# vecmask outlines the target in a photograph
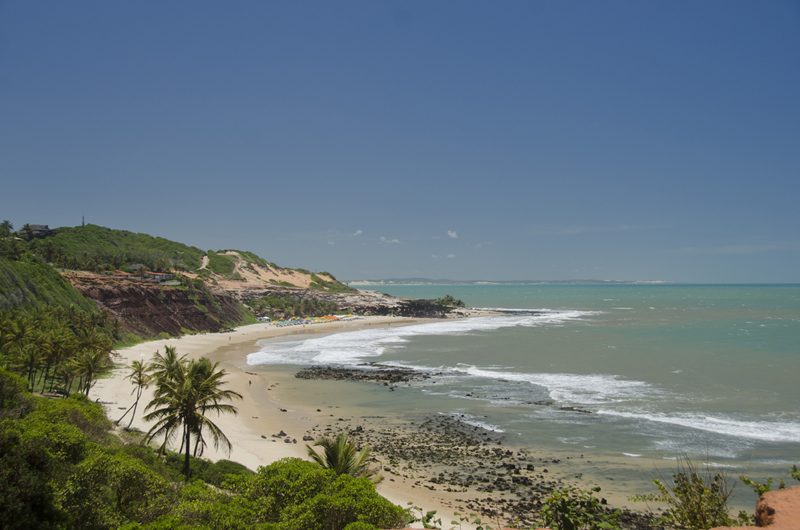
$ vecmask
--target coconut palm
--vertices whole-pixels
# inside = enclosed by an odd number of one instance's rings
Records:
[[[136,392],[136,399],[134,403],[116,423],[119,424],[126,415],[132,411],[132,414],[127,429],[130,429],[138,406],[138,402],[144,389],[150,386],[153,377],[149,373],[149,365],[139,360],[136,360],[131,363],[131,373],[124,379],[129,379],[136,387],[131,393]]]
[[[29,385],[29,390],[33,393],[34,387],[34,375],[35,371],[42,367],[44,358],[39,348],[32,344],[29,344],[20,348],[17,358],[17,363],[19,368],[27,372],[27,377]]]
[[[185,362],[185,355],[178,357],[177,351],[176,347],[169,346],[165,346],[165,353],[161,355],[158,351],[154,354],[149,366],[150,371],[153,378],[157,383],[157,389],[161,388],[160,387],[159,381],[166,381],[171,379],[178,369],[180,364]]]
[[[379,482],[384,478],[368,465],[369,449],[367,445],[359,452],[354,443],[348,441],[347,433],[342,433],[335,439],[325,437],[315,442],[314,447],[319,446],[323,448],[323,453],[319,454],[310,446],[306,445],[308,455],[324,468],[334,470],[338,475],[345,474],[355,477],[362,477],[369,478],[374,484]]]
[[[230,453],[231,446],[230,442],[218,426],[208,418],[208,413],[228,413],[237,414],[237,408],[223,402],[243,398],[238,392],[223,389],[225,371],[217,369],[218,363],[211,364],[206,359],[185,361],[180,358],[159,376],[155,380],[156,389],[154,393],[154,398],[147,406],[145,410],[155,409],[143,418],[146,421],[157,420],[145,437],[145,441],[150,441],[157,437],[164,436],[163,450],[168,442],[174,439],[181,428],[182,450],[185,450],[184,474],[188,482],[191,441],[193,435],[202,445],[206,445],[203,433],[209,433],[216,449],[222,443]],[[172,352],[176,359],[177,354]]]
[[[102,375],[112,370],[113,366],[106,352],[89,349],[88,348],[80,351],[78,355],[73,361],[82,380],[83,389],[81,389],[87,397],[90,390],[97,378]]]

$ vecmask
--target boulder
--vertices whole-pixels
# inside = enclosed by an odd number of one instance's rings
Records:
[[[767,492],[758,499],[756,507],[755,522],[756,527],[766,527],[772,530],[800,530],[800,486],[795,486],[791,488]],[[744,530],[748,527],[721,527],[711,530],[738,529]]]

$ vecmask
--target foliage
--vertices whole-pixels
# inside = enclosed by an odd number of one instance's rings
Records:
[[[161,530],[183,529],[220,530],[344,530],[369,530],[400,527],[407,522],[407,512],[378,495],[371,481],[337,474],[314,463],[295,459],[287,459],[262,468],[255,474],[238,464],[228,461],[212,462],[191,458],[193,473],[215,484],[216,489],[200,481],[178,484],[181,455],[167,455],[165,461],[149,447],[121,444],[107,430],[110,426],[101,406],[79,395],[63,400],[34,397],[27,392],[25,380],[0,368],[0,511],[3,515],[2,526],[12,530],[33,528],[44,529],[110,530],[115,528]],[[186,363],[174,352],[165,359],[181,365]]]
[[[209,250],[207,253],[208,259],[208,264],[206,268],[212,272],[218,275],[229,278],[240,277],[240,276],[234,274],[235,263],[238,257],[234,255],[226,255]]]
[[[163,238],[121,230],[115,230],[91,224],[70,228],[58,228],[55,236],[33,242],[32,249],[47,261],[66,268],[100,271],[106,269],[119,269],[135,263],[142,263],[149,270],[163,271],[168,269],[189,270],[199,267],[203,251],[199,249]]]
[[[166,357],[154,356],[153,367],[153,375],[155,387],[154,397],[145,410],[155,409],[143,418],[147,421],[157,420],[146,436],[147,441],[160,436],[164,437],[162,448],[182,429],[181,446],[185,451],[184,475],[188,483],[190,472],[191,439],[195,440],[194,455],[206,445],[204,431],[210,435],[216,448],[221,442],[230,452],[231,444],[219,427],[209,419],[208,413],[237,413],[236,408],[223,402],[243,398],[239,393],[222,388],[226,374],[225,370],[218,369],[219,362],[213,364],[206,358],[187,361],[178,357],[174,349],[165,349]]]
[[[696,465],[686,457],[682,457],[678,464],[677,472],[673,476],[672,485],[667,485],[662,479],[652,479],[661,495],[645,495],[631,498],[635,501],[644,501],[663,502],[671,506],[660,519],[662,524],[695,530],[706,530],[720,526],[738,526],[748,523],[750,518],[746,513],[740,512],[738,518],[730,518],[728,505],[733,495],[733,486],[729,484],[728,478],[723,472],[708,470],[704,475],[698,472]]]
[[[0,258],[0,311],[53,307],[58,306],[63,308],[74,306],[86,312],[97,312],[97,306],[94,301],[86,298],[65,279],[49,266],[37,262],[29,263],[15,262]]]
[[[601,491],[598,486],[589,491],[581,490],[575,487],[557,489],[552,492],[543,505],[539,514],[543,525],[555,530],[587,530],[608,529],[618,527],[617,518],[620,512],[607,513],[600,501],[591,493]]]
[[[98,447],[77,465],[75,471],[64,484],[60,492],[63,508],[68,512],[72,528],[114,528],[130,520],[147,522],[171,510],[169,482],[148,468],[144,463],[123,453],[109,453]]]
[[[0,364],[27,378],[29,389],[44,392],[55,392],[66,396],[75,388],[86,393],[99,375],[111,368],[111,350],[117,322],[105,311],[86,313],[73,306],[65,308],[57,306],[45,309],[32,309],[26,312],[0,312]]]
[[[346,474],[355,477],[363,477],[368,478],[376,484],[382,480],[382,476],[378,474],[376,470],[370,467],[368,463],[369,453],[369,446],[365,446],[360,452],[353,442],[349,442],[346,433],[342,433],[335,439],[324,437],[316,441],[313,446],[323,447],[323,453],[319,454],[310,446],[306,445],[308,455],[325,469],[331,469],[338,475]]]
[[[248,302],[255,314],[262,316],[269,316],[275,319],[279,314],[286,317],[295,316],[302,317],[317,316],[321,316],[338,313],[340,308],[333,302],[328,302],[314,298],[306,298],[302,300],[297,300],[289,296],[283,297],[275,295],[270,295]]]
[[[465,307],[466,304],[460,299],[456,299],[452,296],[448,294],[441,298],[435,300],[436,304],[446,307]]]
[[[406,523],[409,517],[406,510],[392,504],[378,495],[371,481],[365,478],[356,478],[349,475],[338,475],[332,470],[322,468],[314,463],[292,458],[282,460],[260,469],[255,477],[240,482],[238,487],[245,497],[252,499],[262,499],[266,521],[278,523],[277,528],[289,530],[315,530],[321,528],[341,530],[351,523],[360,522],[380,528],[394,528]]]
[[[214,462],[207,460],[190,456],[190,477],[221,488],[230,475],[252,476],[254,472],[241,464],[225,459]],[[166,468],[170,471],[172,476],[180,477],[182,475],[184,466],[184,455],[171,452],[166,455],[164,461]]]
[[[769,476],[764,484],[742,475],[739,478],[743,483],[751,488],[759,497],[772,490],[773,478]],[[793,465],[791,469],[787,473],[795,479],[800,481],[800,470],[798,470],[797,465]],[[782,478],[777,489],[784,489],[786,486],[785,482]]]
[[[310,273],[311,283],[309,286],[312,289],[337,293],[346,293],[353,292],[356,290],[344,284],[336,282],[332,282],[324,280],[314,273]]]

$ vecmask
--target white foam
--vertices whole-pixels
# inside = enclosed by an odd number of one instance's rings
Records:
[[[623,402],[659,392],[647,382],[623,379],[616,375],[598,374],[585,375],[562,373],[532,373],[498,372],[474,366],[466,368],[467,373],[474,376],[525,382],[544,387],[548,390],[550,396],[554,401],[585,405],[594,405]]]
[[[247,355],[247,364],[252,365],[266,365],[281,364],[300,365],[323,364],[354,364],[379,357],[383,354],[387,346],[400,346],[414,336],[461,335],[518,326],[533,327],[547,325],[557,325],[563,322],[579,319],[593,313],[584,311],[546,312],[539,314],[531,314],[531,310],[519,310],[520,314],[471,318],[391,328],[366,329],[352,332],[335,334],[301,340],[297,342],[285,342],[259,341],[260,351]]]
[[[498,426],[487,423],[479,420],[473,415],[462,413],[445,413],[439,412],[440,415],[448,416],[462,423],[485,430],[498,433],[504,433],[505,431]]]
[[[615,416],[630,419],[646,420],[652,422],[668,424],[740,438],[772,442],[798,442],[800,438],[800,422],[782,421],[749,421],[698,414],[682,413],[654,413],[632,412],[609,410],[598,410],[597,414]]]

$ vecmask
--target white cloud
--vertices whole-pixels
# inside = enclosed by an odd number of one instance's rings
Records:
[[[401,242],[397,239],[387,239],[386,237],[382,236],[379,239],[381,242],[389,244],[394,243],[399,243]]]
[[[358,229],[355,233],[351,234],[351,236],[358,236],[362,234],[363,233],[362,230]]]
[[[432,254],[431,257],[435,259],[439,259],[439,256],[437,255]]]
[[[450,254],[446,257],[451,259],[453,258],[456,258],[456,255],[452,254]]]
[[[457,233],[456,231],[452,230],[448,230],[447,233],[449,237],[454,239],[458,238]]]
[[[331,245],[335,245],[335,242],[333,241],[328,241],[328,244]]]

